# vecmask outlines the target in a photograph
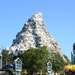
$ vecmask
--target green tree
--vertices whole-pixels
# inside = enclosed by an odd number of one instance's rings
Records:
[[[8,54],[8,50],[7,52],[4,48],[2,51],[2,62],[3,66],[10,63],[10,58],[12,57]]]
[[[47,59],[48,55],[49,57],[49,51],[48,53],[47,47],[43,46],[45,47],[35,48],[31,48],[24,52],[22,56],[23,56],[22,60],[23,64],[23,67],[27,69],[30,73],[42,71],[45,71],[46,69],[46,65],[48,60]]]
[[[48,71],[47,70],[47,65],[46,65],[49,60],[52,64],[52,70],[56,72],[56,71],[60,72],[63,71],[64,67],[66,63],[63,59],[59,53],[54,50],[48,50],[47,47],[43,46],[45,47],[33,48],[31,48],[26,51],[24,51],[24,53],[22,55],[23,68],[27,69],[30,73],[37,72],[39,72],[41,70],[44,72]]]
[[[67,63],[70,63],[71,65],[71,62],[65,54],[63,55],[67,61]]]
[[[63,59],[59,53],[51,51],[50,55],[51,53],[49,61],[50,60],[52,63],[52,68],[55,72],[58,71],[58,72],[63,70],[66,63]]]

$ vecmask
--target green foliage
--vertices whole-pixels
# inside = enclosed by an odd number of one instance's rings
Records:
[[[60,54],[55,52],[55,50],[48,50],[46,46],[42,47],[36,48],[31,48],[26,51],[25,51],[21,54],[17,56],[14,57],[15,60],[17,57],[18,57],[22,59],[23,67],[24,70],[25,68],[28,72],[33,73],[34,72],[38,72],[42,71],[43,73],[43,75],[45,75],[45,74],[47,71],[47,63],[49,60],[52,64],[52,70],[56,72],[56,71],[59,72],[63,73],[63,70],[66,63],[63,59]],[[11,63],[10,57],[11,59],[11,57],[6,50],[2,50],[2,55],[3,65],[5,65]],[[70,62],[67,56],[65,54],[64,56],[68,62]]]
[[[63,55],[67,61],[67,63],[70,63],[71,65],[71,62],[65,54]]]
[[[46,68],[47,58],[49,53],[46,47],[44,46],[45,47],[35,48],[31,48],[26,51],[23,53],[23,57],[22,61],[23,63],[23,67],[27,69],[28,70],[30,71],[28,72],[34,73],[32,72],[37,72],[41,70],[46,70]]]
[[[39,73],[42,69],[43,73],[46,73],[47,69],[47,65],[46,65],[49,60],[52,64],[52,70],[56,72],[56,71],[59,72],[61,71],[62,72],[66,63],[63,59],[59,53],[54,52],[54,50],[51,50],[50,53],[47,49],[47,47],[43,46],[45,47],[35,48],[31,48],[26,51],[24,51],[24,53],[22,55],[23,68],[27,69],[29,72],[33,73],[34,72],[38,72],[39,70]]]
[[[50,60],[52,64],[52,68],[55,72],[58,71],[58,72],[63,70],[64,67],[66,63],[63,59],[60,54],[52,51],[50,53],[50,59],[48,60]]]
[[[2,62],[3,66],[10,63],[10,55],[8,54],[8,50],[7,52],[4,48],[2,51]]]

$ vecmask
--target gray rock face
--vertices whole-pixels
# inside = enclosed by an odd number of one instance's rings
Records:
[[[14,52],[16,49],[19,50],[23,51],[29,49],[31,47],[35,48],[38,47],[43,46],[47,46],[49,49],[56,50],[57,53],[58,51],[61,55],[62,57],[63,55],[61,51],[61,49],[58,43],[59,42],[56,42],[54,38],[50,35],[46,28],[45,24],[42,18],[42,13],[35,13],[31,18],[27,20],[22,29],[16,36],[16,37],[13,41],[13,43],[11,47],[10,46],[10,50]],[[64,60],[64,57],[63,58]]]

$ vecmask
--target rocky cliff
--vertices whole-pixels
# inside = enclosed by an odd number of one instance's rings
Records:
[[[13,53],[16,49],[19,50],[23,51],[29,49],[31,47],[35,48],[38,47],[42,46],[46,46],[50,49],[55,50],[55,51],[60,53],[64,60],[65,60],[62,53],[61,49],[58,43],[59,42],[56,42],[54,38],[50,35],[46,28],[46,26],[44,20],[42,18],[42,13],[38,12],[40,13],[35,13],[31,18],[27,20],[23,27],[21,31],[17,33],[16,37],[13,41],[13,43],[11,47],[10,46],[10,51],[13,51]]]

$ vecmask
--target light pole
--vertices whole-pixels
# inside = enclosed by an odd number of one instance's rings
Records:
[[[22,70],[22,62],[20,58],[17,58],[15,61],[15,75],[22,75],[20,73]]]
[[[52,65],[50,61],[47,63],[47,69],[48,75],[51,75],[52,67]]]

